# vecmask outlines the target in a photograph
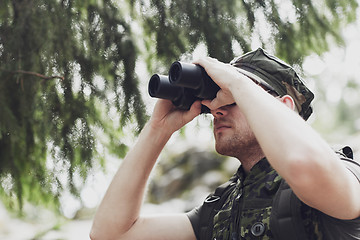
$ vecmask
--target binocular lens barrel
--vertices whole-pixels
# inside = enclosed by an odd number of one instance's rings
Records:
[[[172,101],[176,101],[180,96],[182,93],[182,88],[171,84],[168,79],[168,77],[164,75],[154,74],[150,79],[148,87],[148,91],[150,96],[153,97],[172,100]]]
[[[195,96],[201,99],[212,99],[216,97],[216,92],[220,89],[216,83],[209,77],[204,68],[198,65],[176,61],[171,66],[169,72],[169,80],[171,84],[194,90],[193,92]]]
[[[169,76],[154,74],[150,79],[148,87],[149,96],[153,97],[171,100],[176,107],[180,109],[187,110],[191,107],[192,103],[197,100],[208,99],[212,99],[216,97],[216,94],[220,88],[207,74],[203,67],[198,65],[176,61],[171,66],[169,72]],[[209,112],[209,109],[205,108],[201,111],[204,113]]]
[[[197,89],[200,87],[202,80],[203,75],[202,73],[203,69],[199,66],[194,64],[187,63],[184,63],[177,61],[171,65],[169,72],[169,81],[173,84],[175,85],[193,89]]]

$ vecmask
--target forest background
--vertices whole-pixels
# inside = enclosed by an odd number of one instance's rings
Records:
[[[166,73],[171,62],[177,60],[190,61],[194,58],[209,55],[225,62],[252,49],[263,47],[296,67],[316,95],[314,103],[315,113],[308,122],[332,144],[351,144],[358,153],[360,142],[360,80],[358,76],[360,47],[359,0],[292,1],[260,0],[247,1],[225,0],[221,1],[211,0],[194,1],[186,0],[123,0],[119,1],[101,0],[73,1],[67,0],[1,0],[0,5],[0,194],[2,206],[0,213],[0,239],[86,239],[94,211],[115,171],[151,113],[155,100],[148,97],[147,84],[152,73]],[[184,212],[201,202],[210,189],[223,181],[237,168],[237,161],[223,158],[213,152],[210,117],[201,116],[173,137],[162,155],[150,185],[147,203],[144,211],[165,211],[169,208]]]

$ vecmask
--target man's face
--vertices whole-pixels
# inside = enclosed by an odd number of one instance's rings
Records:
[[[259,148],[259,145],[243,114],[241,112],[239,108],[234,104],[232,104],[210,111],[214,117],[214,125],[215,147],[217,152],[223,155],[235,157],[239,157],[247,154],[251,151]]]

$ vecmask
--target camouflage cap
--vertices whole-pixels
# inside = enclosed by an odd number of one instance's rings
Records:
[[[238,68],[239,71],[245,75],[259,82],[273,90],[280,96],[289,95],[294,99],[296,107],[300,115],[306,120],[308,119],[312,112],[312,108],[310,104],[314,97],[314,94],[308,89],[292,67],[276,57],[269,54],[260,47],[256,50],[248,53],[236,58],[229,63]]]

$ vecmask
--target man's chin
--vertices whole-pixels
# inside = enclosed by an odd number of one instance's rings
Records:
[[[222,144],[216,144],[215,147],[216,152],[219,154],[226,156],[232,156],[231,152],[232,152],[230,147],[228,147],[230,146],[226,144],[220,145]]]

